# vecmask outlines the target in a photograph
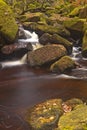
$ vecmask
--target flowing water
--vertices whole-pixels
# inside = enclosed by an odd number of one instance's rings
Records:
[[[21,116],[20,116],[26,108],[41,102],[48,99],[55,98],[61,98],[65,100],[68,99],[76,97],[81,99],[87,101],[87,59],[82,57],[81,52],[81,47],[73,47],[72,56],[71,54],[72,59],[79,63],[81,66],[81,68],[74,69],[70,72],[69,72],[62,74],[53,73],[49,72],[49,70],[45,68],[30,68],[26,63],[26,55],[23,56],[20,60],[12,61],[1,62],[2,67],[0,71],[0,130],[31,130],[24,120]],[[23,31],[26,37],[26,39],[20,39],[18,40],[18,44],[22,43],[26,44],[27,41],[30,44],[31,41],[33,49],[34,50],[42,46],[41,44],[40,46],[38,35],[34,32],[32,33],[22,28],[21,31]]]
[[[81,52],[81,48],[80,46],[76,46],[76,48],[74,45],[72,52],[71,57],[74,61],[78,62],[81,66],[81,68],[74,69],[70,72],[58,75],[58,77],[72,78],[87,79],[87,59],[82,57]],[[32,45],[32,49],[35,50],[43,46],[39,43],[39,38],[37,34],[34,32],[30,32],[29,30],[25,30],[21,25],[19,28],[19,31],[20,29],[19,34],[22,33],[24,33],[22,34],[26,37],[24,39],[20,38],[19,40],[18,38],[18,43],[15,43],[20,45],[22,42],[22,46],[24,44],[30,44]],[[2,68],[11,67],[18,66],[22,65],[27,64],[26,57],[26,53],[20,60],[12,61],[1,62]]]

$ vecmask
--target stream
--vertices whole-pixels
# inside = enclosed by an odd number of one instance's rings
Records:
[[[0,130],[31,130],[31,128],[26,123],[24,120],[24,116],[23,116],[27,109],[28,108],[36,104],[52,98],[61,98],[65,100],[72,98],[79,98],[85,101],[87,101],[87,59],[83,58],[81,54],[81,47],[73,47],[73,49],[71,57],[81,65],[81,68],[74,69],[70,72],[58,75],[57,73],[53,73],[49,72],[49,70],[45,68],[30,68],[26,62],[26,55],[24,55],[21,59],[12,61],[11,60],[7,61],[1,61],[2,68],[0,70]],[[38,42],[39,40],[37,35],[35,32],[33,33],[24,30],[22,30],[28,34],[27,39],[19,39],[18,43],[23,42],[25,45],[25,40],[29,42],[29,40],[32,42],[33,50],[37,49],[36,48],[36,47],[41,46]],[[33,40],[33,36],[34,34],[34,38]],[[31,37],[28,36],[32,35],[31,36]]]

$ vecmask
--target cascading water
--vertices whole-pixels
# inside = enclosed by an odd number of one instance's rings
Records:
[[[35,50],[39,48],[43,46],[39,43],[39,38],[37,34],[34,32],[30,32],[29,30],[25,30],[24,28],[20,26],[19,28],[19,32],[20,32],[24,33],[25,37],[25,39],[18,39],[18,43],[31,44],[34,51]]]
[[[83,78],[87,78],[87,59],[82,57],[81,52],[81,47],[79,46],[74,46],[73,48],[71,57],[74,61],[78,62],[81,66],[81,68],[77,68],[72,70],[72,71],[66,74],[66,73],[58,75],[59,74],[51,74],[52,78],[81,78],[79,79]],[[30,43],[32,47],[32,51],[37,49],[43,46],[43,44],[42,46],[39,42],[39,38],[38,36],[35,32],[31,32],[27,30],[26,31],[23,27],[19,27],[19,33],[20,33],[22,32],[25,37],[23,40],[23,38],[19,38],[18,41],[19,42],[15,44],[19,46],[19,47],[23,46],[22,47],[26,46],[27,48],[28,43],[30,46]],[[12,61],[1,62],[2,69],[3,68],[15,66],[26,64],[27,64],[27,54],[25,54],[20,60]]]
[[[25,30],[21,25],[19,28],[19,33],[23,32],[22,33],[24,34],[25,38],[26,39],[18,39],[18,43],[15,43],[15,45],[17,45],[20,49],[21,45],[23,48],[29,44],[31,44],[32,48],[32,51],[37,49],[43,46],[39,43],[39,38],[37,34],[35,32],[31,32],[27,30]],[[27,54],[26,54],[19,60],[14,61],[10,61],[2,62],[0,63],[2,68],[10,67],[14,66],[23,65],[21,64],[26,64],[27,63],[26,58],[27,60]]]
[[[83,79],[87,79],[87,58],[82,57],[82,51],[81,53],[82,49],[80,46],[73,46],[71,57],[72,59],[78,63],[79,63],[80,67],[80,68],[73,69],[71,73],[69,75],[71,76],[72,75],[78,78]]]
[[[76,60],[74,61],[78,60],[82,57],[81,54],[81,47],[73,47],[72,54],[71,56],[73,60]]]

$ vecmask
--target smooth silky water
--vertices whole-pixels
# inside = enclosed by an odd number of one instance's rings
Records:
[[[73,51],[71,57],[81,65],[81,68],[75,69],[74,69],[70,72],[65,73],[63,74],[51,73],[48,68],[43,68],[35,67],[37,68],[32,68],[27,64],[26,59],[26,55],[23,56],[20,60],[12,61],[7,61],[1,62],[2,68],[1,66],[0,73],[0,114],[1,120],[0,125],[0,129],[7,130],[31,130],[24,120],[23,118],[24,114],[28,108],[36,104],[52,98],[61,98],[65,100],[76,97],[81,99],[85,101],[87,101],[87,59],[86,59],[81,56],[81,52],[79,47],[73,47]],[[19,43],[23,42],[25,44],[25,40],[26,40],[26,42],[31,42],[34,50],[40,47],[42,47],[39,42],[38,35],[34,32],[32,33],[22,28],[21,30],[25,33],[26,37],[26,39],[20,39],[18,40],[18,44]],[[34,34],[34,39],[33,37]]]

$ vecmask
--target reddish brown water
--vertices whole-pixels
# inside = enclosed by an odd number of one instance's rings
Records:
[[[27,108],[39,103],[48,99],[55,98],[61,98],[65,100],[70,98],[77,97],[82,99],[85,100],[87,99],[87,80],[78,78],[66,77],[64,75],[60,76],[56,75],[58,74],[53,74],[43,69],[36,68],[38,69],[29,68],[29,66],[25,65],[22,66],[9,68],[8,68],[0,70],[0,130],[30,130],[30,129],[26,123],[23,118],[24,112]],[[74,74],[74,76],[76,71],[74,73],[73,71],[70,75],[72,75],[73,72]],[[77,75],[81,75],[81,72],[80,74]],[[82,76],[77,76],[80,77]]]

